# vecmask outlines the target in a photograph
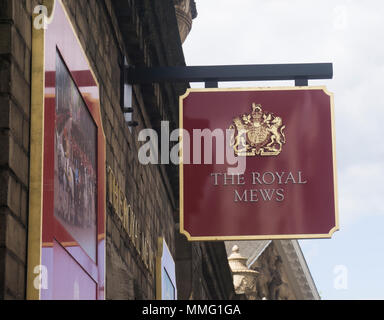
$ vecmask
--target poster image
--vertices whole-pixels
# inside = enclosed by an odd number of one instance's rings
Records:
[[[55,190],[54,215],[68,232],[94,261],[96,261],[96,245],[97,185],[97,128],[81,95],[59,53],[57,51],[56,62],[56,109],[55,144],[55,167],[54,182]]]

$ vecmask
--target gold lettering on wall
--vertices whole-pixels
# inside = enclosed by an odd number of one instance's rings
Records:
[[[151,273],[154,272],[154,255],[151,244],[150,237],[148,230],[141,232],[142,228],[140,228],[139,222],[134,212],[118,182],[111,168],[109,166],[107,169],[108,193],[108,203],[112,206],[115,213],[119,218],[122,224],[123,228],[127,233],[132,243],[139,254],[145,266]]]
[[[126,231],[128,231],[129,227],[129,210],[132,208],[127,204],[127,200],[128,199],[124,198],[123,205],[123,216],[122,220],[123,222],[123,226]]]

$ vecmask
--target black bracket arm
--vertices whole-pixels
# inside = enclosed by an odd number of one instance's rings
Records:
[[[308,80],[321,79],[333,79],[333,67],[332,63],[309,63],[307,64],[274,64],[252,65],[234,65],[212,66],[184,66],[162,67],[125,67],[125,81],[130,84],[158,83],[165,82],[204,82],[210,86],[219,82],[232,81],[263,81],[286,80],[294,80],[296,86],[304,86],[308,85]]]
[[[125,60],[121,84],[122,109],[127,118],[128,126],[137,126],[138,123],[131,120],[133,111],[131,94],[128,89],[132,90],[132,85],[171,82],[205,82],[205,88],[218,88],[218,82],[239,81],[266,81],[291,80],[295,81],[295,86],[308,86],[308,81],[318,79],[333,79],[333,63],[284,64],[241,65],[203,66],[182,66],[160,67],[135,67],[127,65]]]

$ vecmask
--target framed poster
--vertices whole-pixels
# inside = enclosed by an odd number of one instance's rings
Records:
[[[156,260],[156,300],[177,300],[176,274],[175,263],[167,245],[163,237],[158,238],[158,252]]]
[[[51,1],[53,11],[48,28],[39,35],[40,40],[35,42],[35,47],[41,49],[39,62],[38,49],[34,53],[34,66],[36,73],[43,73],[44,87],[33,87],[33,101],[35,105],[33,110],[34,124],[32,134],[36,139],[32,141],[31,150],[42,159],[42,168],[31,173],[36,180],[41,179],[41,185],[36,185],[31,192],[33,196],[40,195],[41,203],[30,203],[30,226],[28,273],[28,299],[60,300],[83,299],[87,300],[104,299],[105,295],[105,169],[105,140],[100,111],[99,87],[97,80],[77,37],[71,22],[61,1]],[[39,261],[47,276],[45,287],[38,287],[31,280],[34,264]],[[43,117],[39,128],[38,110]],[[42,144],[40,157],[37,151],[39,147],[39,139]],[[39,101],[39,91],[43,97],[40,105]],[[31,156],[31,168],[36,160]]]

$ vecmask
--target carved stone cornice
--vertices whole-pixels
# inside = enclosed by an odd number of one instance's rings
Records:
[[[277,240],[273,242],[275,242],[276,248],[283,261],[283,266],[289,279],[290,284],[295,293],[297,299],[302,300],[319,300],[320,296],[318,292],[315,284],[308,267],[304,256],[302,252],[299,244],[297,240]]]
[[[176,15],[178,23],[179,31],[182,44],[183,43],[187,37],[191,30],[192,26],[192,21],[197,15],[196,4],[194,0],[174,0],[175,6]]]

